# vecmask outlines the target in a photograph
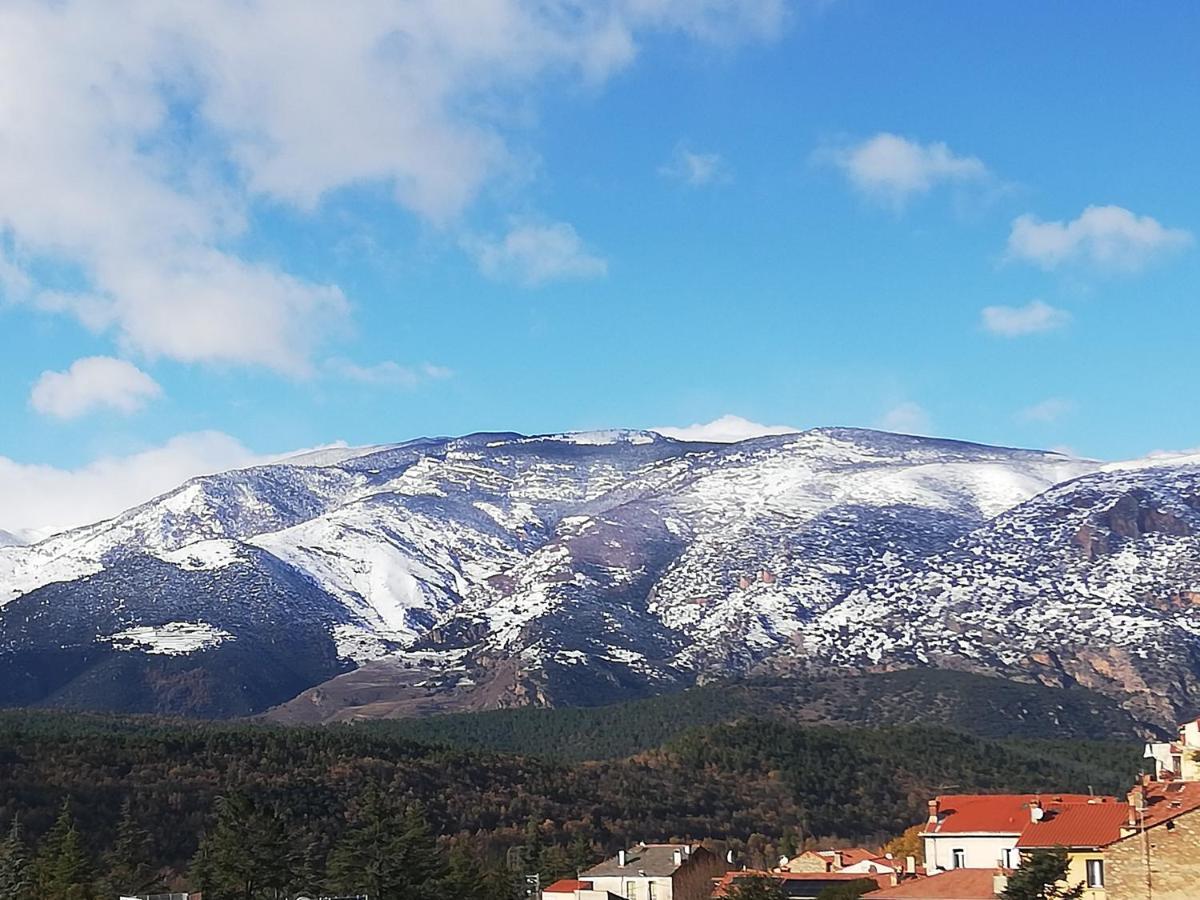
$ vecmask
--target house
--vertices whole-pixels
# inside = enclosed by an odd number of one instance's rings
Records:
[[[871,900],[996,900],[1007,886],[1007,870],[960,868],[882,888],[865,896]]]
[[[771,872],[751,870],[726,872],[717,883],[712,893],[715,900],[725,897],[731,885],[741,878],[769,878],[777,883],[788,900],[815,900],[825,889],[866,879],[873,881],[881,887],[895,883],[895,875],[882,875],[870,876],[859,873],[835,872]],[[875,897],[873,892],[868,896]]]
[[[1066,881],[1068,886],[1084,885],[1081,900],[1107,900],[1109,895],[1106,889],[1106,854],[1108,846],[1121,837],[1122,828],[1126,826],[1129,818],[1129,804],[1105,798],[1096,798],[1086,803],[1072,803],[1046,809],[1044,813],[1026,826],[1017,842],[1017,849],[1022,854],[1040,850],[1066,849],[1069,865]]]
[[[562,879],[551,884],[541,891],[541,900],[623,900],[609,891],[595,889],[592,882],[575,879]]]
[[[1200,896],[1200,781],[1172,781],[1158,782],[1145,779],[1130,791],[1127,805],[1128,817],[1117,839],[1104,849],[1107,895],[1114,899],[1152,897],[1156,900],[1192,900]]]
[[[1015,868],[1018,862],[1016,844],[1026,826],[1049,811],[1070,803],[1086,803],[1094,799],[1088,795],[995,794],[991,795],[941,795],[929,801],[929,816],[922,835],[926,870],[929,874],[961,868],[984,869]]]
[[[628,900],[704,900],[710,895],[713,881],[727,870],[727,864],[717,856],[699,845],[683,844],[652,844],[640,843],[579,874],[579,881],[590,882],[594,891],[606,891]]]
[[[1154,767],[1153,780],[1158,781],[1175,780],[1200,781],[1200,719],[1182,723],[1178,728],[1178,737],[1176,741],[1147,743],[1144,757],[1153,761]]]
[[[845,871],[866,874],[884,874],[901,871],[902,864],[892,858],[864,848],[855,848],[820,850],[808,850],[780,864],[780,870],[787,872],[840,872]]]

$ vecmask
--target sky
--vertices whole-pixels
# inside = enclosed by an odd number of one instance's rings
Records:
[[[0,530],[34,532],[111,514],[197,473],[263,461],[295,449],[495,430],[538,433],[630,426],[719,440],[825,425],[863,426],[1117,459],[1200,446],[1194,396],[1200,377],[1200,177],[1200,5],[1079,3],[849,0],[408,0],[330,4],[306,0],[0,1]]]

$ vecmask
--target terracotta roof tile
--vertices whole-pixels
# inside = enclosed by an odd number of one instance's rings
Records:
[[[938,797],[939,820],[936,826],[926,829],[926,833],[939,834],[984,832],[1019,835],[1030,822],[1030,805],[1036,802],[1048,809],[1067,803],[1088,802],[1090,795],[1054,794],[980,794],[976,795],[943,795]],[[1116,798],[1103,798],[1111,801]]]
[[[888,887],[865,896],[871,900],[995,900],[994,881],[995,871],[990,869],[963,869],[954,870]]]
[[[583,881],[572,879],[562,879],[553,883],[544,889],[544,892],[557,893],[572,893],[578,890],[592,890],[593,883],[589,881]]]
[[[1068,848],[1083,848],[1102,847],[1120,838],[1121,828],[1127,824],[1129,816],[1129,806],[1125,802],[1074,803],[1048,809],[1042,821],[1028,823],[1017,842],[1017,848],[1051,848],[1060,846]]]

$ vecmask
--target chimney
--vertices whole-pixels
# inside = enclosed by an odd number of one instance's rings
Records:
[[[1145,806],[1145,788],[1141,783],[1133,787],[1129,792],[1127,796],[1127,802],[1131,808],[1131,812],[1143,810]]]
[[[834,871],[840,871],[844,866],[844,853],[840,850],[836,850],[834,853]]]
[[[905,873],[909,875],[916,875],[916,863],[915,856],[910,855],[905,857]]]
[[[673,853],[673,863],[676,868],[680,867],[683,862],[683,853],[682,849],[676,848]]]
[[[1036,798],[1029,802],[1030,821],[1034,823],[1040,822],[1044,816],[1044,811],[1042,807],[1040,799]]]
[[[627,857],[626,850],[622,849],[618,851],[618,866],[622,868],[626,866],[627,861]]]
[[[936,826],[939,814],[939,800],[935,798],[928,801],[928,809],[929,813],[928,822],[928,826]]]
[[[1008,886],[1008,876],[1002,873],[998,872],[993,875],[992,887],[994,895],[999,896],[1005,892]]]

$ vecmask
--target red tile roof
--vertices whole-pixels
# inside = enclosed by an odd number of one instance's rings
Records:
[[[995,900],[994,879],[996,872],[990,869],[970,869],[962,868],[888,887],[865,895],[870,900]]]
[[[942,795],[937,798],[939,821],[935,826],[927,827],[926,834],[973,833],[997,833],[1019,835],[1030,821],[1030,805],[1037,802],[1047,809],[1067,803],[1087,802],[1091,798],[1087,795],[1055,794],[982,794],[978,795]]]
[[[555,893],[572,893],[578,890],[591,890],[593,886],[593,882],[570,879],[562,879],[553,883],[544,889],[544,892]]]
[[[1169,781],[1171,782],[1152,782],[1144,786],[1145,798],[1145,809],[1142,815],[1134,818],[1141,824],[1144,820],[1145,827],[1152,827],[1184,814],[1200,808],[1200,782]]]
[[[842,866],[850,866],[865,861],[875,861],[888,865],[892,864],[893,860],[888,860],[876,852],[865,849],[866,848],[850,848],[840,851],[842,854]]]
[[[1074,803],[1048,809],[1041,821],[1028,823],[1017,842],[1017,848],[1051,848],[1060,846],[1068,848],[1095,848],[1104,846],[1120,838],[1120,829],[1128,823],[1129,807],[1127,803],[1108,801],[1091,803]]]
[[[740,870],[725,873],[717,883],[712,896],[718,898],[724,897],[727,890],[734,880],[745,877],[756,877],[773,879],[781,883],[810,881],[824,883],[851,882],[864,879],[874,880],[882,887],[890,882],[891,875],[869,875],[862,873],[824,872],[803,872],[799,873],[783,872],[770,872],[758,870]],[[873,892],[867,896],[876,897]]]

